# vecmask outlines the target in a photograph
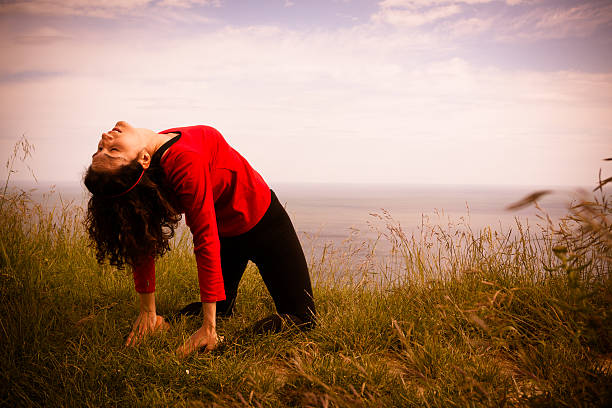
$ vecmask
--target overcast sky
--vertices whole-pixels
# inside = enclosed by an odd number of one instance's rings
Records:
[[[612,5],[611,1],[517,0],[224,0],[1,0],[0,5],[0,146],[4,162],[17,138],[23,134],[37,147],[31,165],[40,180],[79,181],[101,134],[120,120],[159,131],[176,126],[207,124],[215,127],[270,182],[320,182],[454,184],[593,185],[600,167],[610,175],[611,165],[600,160],[612,156]],[[15,177],[28,178],[22,170]]]

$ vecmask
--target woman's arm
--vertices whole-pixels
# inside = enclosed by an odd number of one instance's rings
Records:
[[[155,270],[155,258],[151,255],[140,258],[139,261],[132,266],[132,270],[135,290],[139,293],[143,294],[155,292],[156,281]]]
[[[184,210],[186,223],[192,232],[200,290],[200,297],[203,307],[203,325],[176,351],[180,357],[185,356],[203,347],[210,351],[217,346],[216,321],[216,302],[225,299],[223,280],[221,269],[220,246],[212,189],[212,181],[208,164],[203,161],[202,155],[192,151],[186,151],[166,160],[171,160],[166,164],[173,170],[167,175],[176,193],[176,197]]]
[[[168,175],[169,181],[173,187],[177,199],[185,214],[185,221],[193,236],[194,252],[196,260],[201,302],[207,303],[220,301],[225,299],[225,295],[221,268],[220,249],[220,244],[215,211],[210,170],[200,154],[192,151],[185,151],[169,158],[166,164],[171,170]]]
[[[153,332],[163,330],[169,326],[167,322],[165,322],[163,317],[156,314],[155,299],[155,295],[153,291],[152,293],[140,293],[140,312],[135,322],[126,342],[126,346],[134,346],[146,335]]]

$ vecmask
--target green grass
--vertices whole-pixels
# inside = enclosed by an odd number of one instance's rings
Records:
[[[443,228],[426,226],[419,237],[408,236],[389,219],[384,239],[391,239],[395,252],[382,265],[373,261],[371,247],[347,253],[332,250],[310,260],[319,319],[319,327],[307,333],[292,332],[263,336],[246,335],[244,328],[274,311],[273,304],[254,266],[250,264],[241,283],[235,317],[218,321],[218,332],[227,339],[223,348],[212,353],[195,355],[180,361],[173,352],[198,326],[199,319],[182,320],[165,333],[149,338],[136,348],[122,347],[137,312],[137,300],[130,274],[97,264],[82,227],[82,211],[72,205],[46,212],[22,195],[4,193],[0,210],[0,284],[1,406],[207,406],[230,407],[253,406],[369,407],[536,406],[604,406],[612,402],[612,304],[610,210],[604,193],[594,205],[573,208],[562,224],[531,231],[519,223],[512,234],[487,228],[474,232],[460,225]],[[173,250],[158,262],[157,306],[160,314],[171,312],[198,298],[195,263],[187,235],[175,242]]]

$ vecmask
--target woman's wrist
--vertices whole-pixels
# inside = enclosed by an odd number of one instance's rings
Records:
[[[216,302],[212,302],[208,303],[204,302],[202,304],[202,310],[203,318],[202,327],[216,329]]]
[[[139,293],[140,297],[140,313],[151,313],[156,314],[155,295],[154,291],[153,293]]]

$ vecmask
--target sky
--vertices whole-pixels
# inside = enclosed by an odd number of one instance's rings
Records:
[[[519,0],[71,0],[0,0],[0,159],[5,162],[18,138],[23,135],[36,147],[29,164],[39,180],[79,183],[101,135],[119,120],[158,131],[177,126],[204,124],[216,127],[270,184],[291,182],[507,185],[595,185],[599,169],[610,176],[612,163],[601,160],[612,155],[612,1]],[[15,181],[32,177],[21,165],[16,166]],[[0,175],[4,180],[8,170],[3,166]]]

